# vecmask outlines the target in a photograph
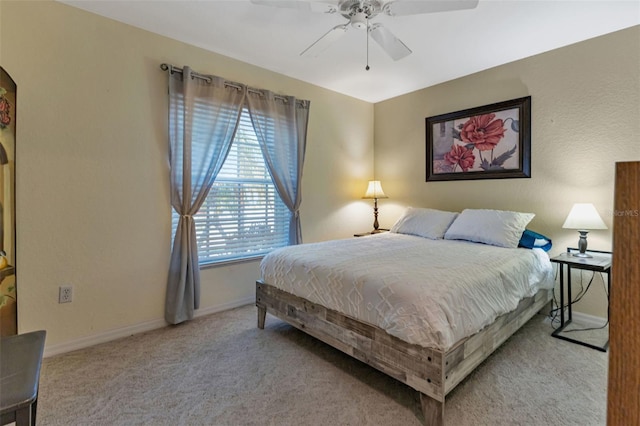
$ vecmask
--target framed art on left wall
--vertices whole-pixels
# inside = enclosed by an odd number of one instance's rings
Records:
[[[4,336],[17,334],[17,305],[15,249],[16,236],[15,231],[15,157],[16,125],[16,110],[17,88],[15,82],[4,69],[0,66],[0,335]]]
[[[531,178],[530,167],[531,120],[531,96],[426,118],[426,181],[440,181],[509,178]]]

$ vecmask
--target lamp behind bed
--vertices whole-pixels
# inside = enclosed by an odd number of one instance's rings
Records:
[[[372,233],[376,233],[379,232],[378,214],[377,199],[388,198],[384,193],[380,181],[373,180],[375,181],[369,181],[367,190],[363,198],[364,199],[374,199],[374,221],[373,225],[374,229]]]

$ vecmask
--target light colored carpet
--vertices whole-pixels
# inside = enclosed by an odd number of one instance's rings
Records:
[[[45,359],[41,375],[38,415],[38,425],[411,425],[424,423],[416,391],[316,340],[268,315],[265,330],[256,329],[256,307],[248,306],[200,318],[183,325],[169,327],[62,355]],[[536,316],[452,392],[446,402],[445,419],[448,426],[481,425],[604,425],[606,421],[606,398],[607,354],[550,337],[551,328],[543,316]]]

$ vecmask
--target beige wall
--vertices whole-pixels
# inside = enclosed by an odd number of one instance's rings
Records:
[[[18,312],[20,332],[46,328],[49,353],[93,343],[104,338],[162,324],[166,280],[170,246],[170,214],[166,132],[167,102],[167,76],[158,67],[163,62],[190,65],[193,69],[311,101],[307,151],[302,186],[303,201],[301,215],[305,242],[344,237],[370,226],[371,207],[359,199],[373,175],[373,105],[57,3],[1,1],[0,6],[0,62],[18,84],[17,131]],[[259,278],[258,261],[202,270],[201,313],[252,301],[255,281]],[[74,301],[69,304],[57,304],[59,285],[74,285]]]
[[[375,148],[375,172],[391,199],[381,201],[381,226],[389,227],[407,204],[457,210],[467,207],[486,207],[537,212],[532,228],[554,237],[556,251],[576,243],[574,232],[559,228],[573,201],[593,201],[610,226],[613,191],[613,161],[638,159],[640,72],[638,27],[530,58],[373,105],[57,3],[48,2],[17,2],[0,0],[0,63],[18,83],[17,194],[19,331],[47,328],[49,354],[162,324],[169,241],[170,213],[166,134],[166,75],[157,68],[162,61],[183,66],[312,101],[303,183],[302,225],[305,242],[345,237],[371,227],[371,204],[359,199],[373,173]],[[424,117],[528,95],[533,97],[532,179],[425,183]],[[202,312],[209,312],[252,300],[254,280],[259,276],[257,261],[202,270]],[[603,317],[602,294],[594,292],[582,310]],[[610,248],[610,232],[592,232],[592,248]],[[74,302],[57,304],[59,285],[74,285]]]
[[[560,228],[574,202],[593,202],[608,226],[612,226],[614,175],[614,161],[640,160],[640,26],[628,29],[491,69],[379,103],[375,105],[375,174],[382,181],[386,192],[391,198],[381,203],[381,225],[390,226],[406,205],[421,206],[459,211],[465,208],[491,208],[533,212],[537,215],[530,225],[531,229],[547,234],[555,240],[552,255],[577,244],[577,232]],[[528,95],[532,96],[532,179],[520,179],[425,183],[425,117],[456,111]],[[602,317],[606,316],[606,298],[599,277],[582,303],[575,310]],[[590,248],[606,250],[611,249],[611,230],[590,232]]]

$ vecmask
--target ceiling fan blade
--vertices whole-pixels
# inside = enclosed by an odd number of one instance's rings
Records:
[[[330,45],[340,38],[348,29],[348,24],[344,24],[336,26],[323,35],[321,38],[316,41],[302,52],[301,51],[300,56],[316,56],[323,51]]]
[[[373,24],[369,30],[371,36],[383,49],[392,59],[396,61],[405,57],[412,53],[412,51],[388,29],[381,24]]]
[[[450,11],[455,10],[472,9],[478,6],[479,0],[401,0],[399,1],[393,1],[385,4],[383,9],[386,14],[392,16],[396,16],[431,13]]]
[[[287,8],[322,13],[335,13],[337,10],[337,5],[328,1],[315,1],[309,0],[305,1],[301,0],[251,0],[251,3],[261,5],[282,8]]]
[[[336,1],[332,2],[326,0],[322,1],[310,1],[310,11],[317,13],[328,13],[330,14],[338,12],[338,5]]]

